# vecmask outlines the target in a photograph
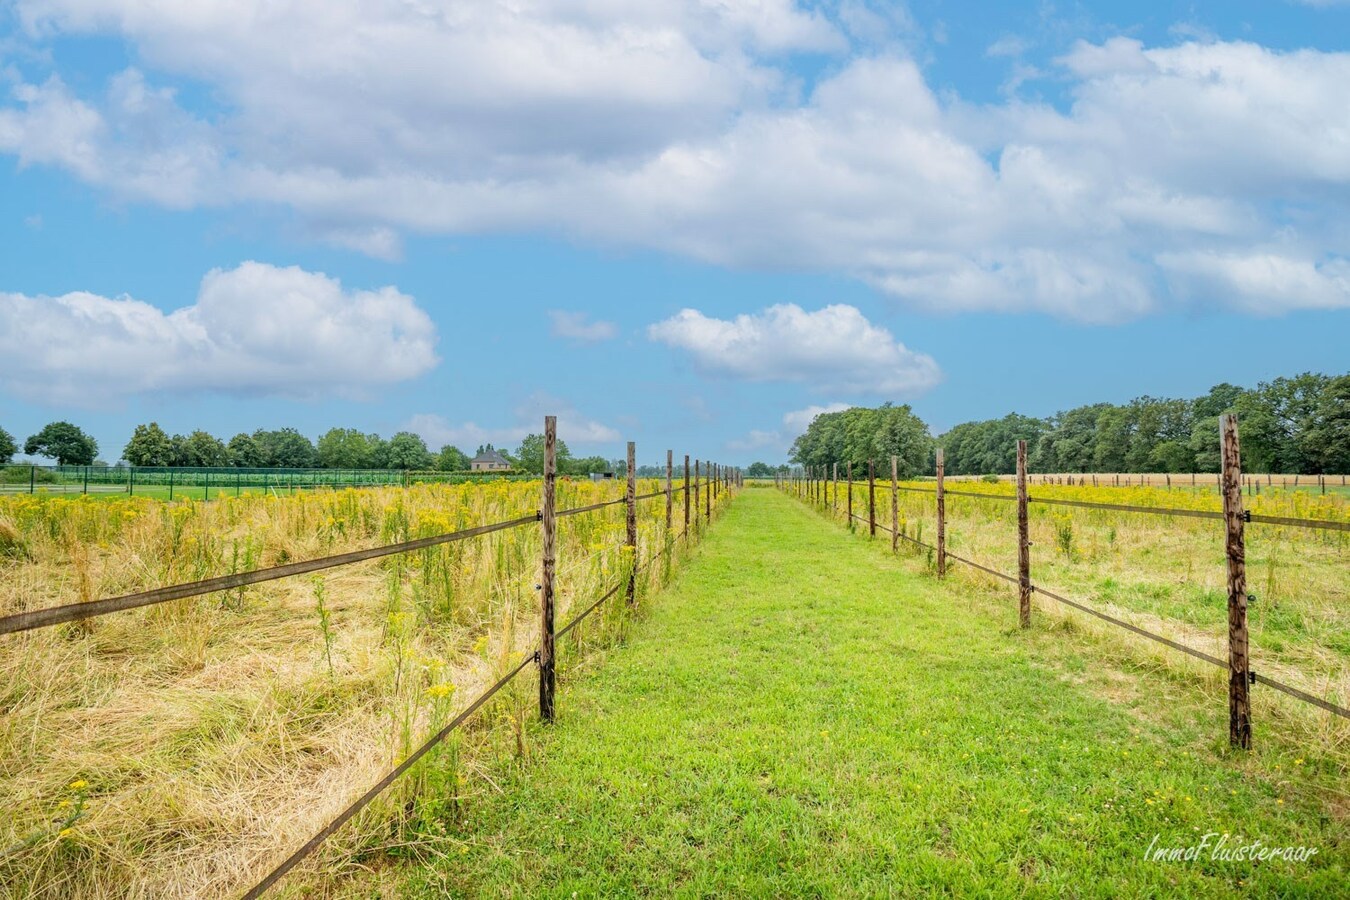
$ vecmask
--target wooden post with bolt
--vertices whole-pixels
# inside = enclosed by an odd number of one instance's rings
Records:
[[[1020,439],[1017,443],[1016,469],[1017,475],[1018,570],[1019,582],[1019,618],[1021,628],[1030,627],[1031,595],[1032,591],[1030,577],[1030,554],[1027,478],[1027,442]]]
[[[846,485],[847,493],[847,501],[846,505],[847,523],[850,530],[853,526],[853,499],[852,488],[853,484],[852,473],[852,464],[850,462],[846,464],[847,470],[847,481]]]
[[[875,489],[875,473],[873,460],[868,459],[868,478],[869,500],[868,508],[869,534],[869,538],[875,538],[876,530]]]
[[[898,551],[899,535],[898,512],[898,458],[895,454],[891,456],[891,515],[892,537],[892,549],[893,553]]]
[[[1237,417],[1227,413],[1220,418],[1223,505],[1226,530],[1227,577],[1228,589],[1230,744],[1243,749],[1251,749],[1250,672],[1247,615],[1248,596],[1246,591],[1244,515],[1242,503],[1240,452]]]
[[[684,526],[684,537],[688,537],[690,525],[691,492],[690,489],[690,457],[686,454],[684,457],[684,494],[683,498]]]
[[[626,543],[630,553],[629,565],[630,569],[626,593],[626,601],[631,607],[636,601],[637,543],[635,442],[629,441],[627,447],[626,522],[627,526]]]
[[[556,524],[555,501],[556,463],[556,416],[546,416],[544,430],[544,465],[540,514],[542,557],[540,590],[541,602],[541,632],[538,663],[539,673],[539,703],[541,720],[552,723],[555,716],[554,609],[554,586],[556,563]]]
[[[944,452],[942,448],[936,448],[936,490],[937,532],[936,539],[937,573],[940,578],[946,574],[945,528]]]
[[[672,490],[673,468],[673,451],[668,449],[667,456],[665,491],[665,526],[667,535],[671,531],[673,519],[673,494]]]

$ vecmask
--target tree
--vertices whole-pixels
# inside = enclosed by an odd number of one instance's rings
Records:
[[[542,474],[544,467],[544,451],[545,439],[542,434],[528,434],[522,441],[515,454],[517,467],[528,473]],[[555,455],[558,471],[565,471],[572,456],[565,443],[560,439],[555,442]]]
[[[429,469],[432,465],[432,457],[421,437],[411,432],[404,431],[396,434],[389,440],[386,449],[385,465],[389,468],[403,470],[414,470]]]
[[[218,439],[203,430],[197,430],[185,437],[176,434],[172,439],[174,450],[174,458],[173,465],[189,467],[220,467],[228,464],[229,456],[226,445]]]
[[[258,468],[264,466],[264,460],[262,452],[254,438],[248,434],[241,432],[232,437],[227,446],[227,453],[229,465],[240,468]]]
[[[907,405],[897,407],[888,403],[876,409],[856,407],[838,412],[819,414],[793,443],[791,460],[804,465],[827,466],[837,462],[842,466],[851,463],[864,471],[869,458],[888,473],[890,456],[897,455],[901,477],[909,477],[927,468],[933,442],[927,427]]]
[[[168,434],[154,421],[146,425],[138,425],[123,452],[123,458],[133,466],[174,466],[174,445]]]
[[[0,464],[6,464],[10,462],[13,456],[17,452],[18,447],[13,437],[4,429],[0,427]]]
[[[1350,374],[1332,379],[1319,397],[1312,423],[1302,437],[1303,455],[1313,462],[1320,473],[1350,473]]]
[[[278,430],[270,431],[260,429],[253,434],[253,439],[258,447],[263,466],[278,468],[314,468],[317,464],[317,452],[310,440],[293,428],[283,428]]]
[[[560,466],[560,470],[570,475],[587,476],[593,473],[602,473],[611,471],[609,464],[605,458],[597,455],[587,457],[573,458],[568,460],[565,468]]]
[[[319,465],[326,468],[361,469],[375,468],[380,464],[384,449],[384,441],[376,434],[365,434],[356,429],[332,428],[317,441],[317,455]]]
[[[469,457],[459,449],[451,445],[444,445],[438,454],[435,463],[435,468],[440,471],[453,472],[468,471],[471,467]]]
[[[25,443],[24,450],[25,454],[36,455],[56,459],[58,465],[92,465],[97,454],[97,441],[69,422],[59,421],[47,425],[35,435],[30,436]]]
[[[767,477],[772,477],[775,470],[767,463],[757,461],[753,463],[746,469],[745,473],[746,477],[756,478]]]

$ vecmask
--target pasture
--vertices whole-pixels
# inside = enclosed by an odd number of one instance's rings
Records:
[[[1223,730],[1224,673],[1036,597],[1031,629],[1017,629],[1016,589],[962,566],[937,579],[932,552],[867,530],[868,485],[816,483],[808,493],[701,488],[686,538],[679,491],[668,529],[661,480],[636,484],[636,554],[626,549],[623,484],[558,481],[557,541],[559,626],[634,576],[637,603],[611,602],[560,635],[558,722],[540,725],[534,679],[519,677],[278,884],[280,895],[604,894],[613,891],[862,895],[937,890],[998,894],[1057,893],[1090,879],[1106,894],[1324,893],[1347,878],[1347,721],[1255,686],[1255,749],[1231,750]],[[533,524],[336,568],[5,636],[0,665],[0,781],[13,813],[0,827],[0,884],[19,897],[189,897],[240,894],[503,676],[528,664],[540,641],[540,531]],[[505,481],[189,499],[0,497],[0,617],[533,517],[541,484]],[[1212,520],[1033,505],[1030,526],[1035,580],[1179,642],[1220,653],[1224,634],[1224,536]],[[1346,532],[1249,525],[1253,667],[1344,705],[1350,669]],[[998,570],[1017,570],[1009,485],[964,481],[947,500],[947,548]],[[1208,831],[1319,848],[1309,863],[1164,865],[1142,860],[1150,839],[1178,842]],[[1035,497],[1211,511],[1218,497],[1206,490],[1035,485]],[[1346,499],[1289,487],[1250,497],[1260,513],[1350,522]],[[903,537],[928,542],[935,527],[932,481],[898,484],[894,518]],[[875,517],[889,527],[891,493],[878,482]]]

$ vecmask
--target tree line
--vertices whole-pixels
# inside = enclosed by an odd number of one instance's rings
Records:
[[[1017,440],[1028,441],[1028,470],[1045,473],[1134,472],[1218,472],[1220,464],[1217,420],[1220,414],[1233,411],[1239,418],[1243,464],[1247,471],[1293,474],[1337,474],[1350,472],[1350,374],[1337,376],[1306,373],[1262,383],[1251,389],[1223,383],[1194,399],[1167,399],[1144,396],[1124,404],[1096,403],[1038,418],[1012,413],[1001,418],[958,424],[935,439],[909,407],[856,408],[818,416],[793,444],[791,460],[802,465],[853,464],[865,468],[867,459],[888,460],[892,453],[901,457],[901,475],[931,472],[933,447],[943,447],[946,473],[957,475],[1014,473]]]
[[[238,433],[226,441],[200,429],[185,435],[168,433],[156,422],[137,425],[120,458],[132,466],[148,467],[310,468],[470,471],[471,456],[450,444],[433,453],[419,435],[404,430],[388,438],[351,428],[332,428],[314,441],[293,428]],[[51,423],[25,441],[21,448],[26,455],[55,459],[58,465],[100,465],[97,440],[72,423],[60,421]],[[514,452],[497,450],[517,472],[541,474],[543,470],[543,434],[528,434]],[[556,451],[559,472],[566,475],[586,475],[593,472],[615,471],[615,463],[600,456],[573,457],[564,442],[558,440]],[[20,449],[16,439],[0,427],[0,464],[9,463]],[[478,446],[476,455],[495,449],[491,443]]]

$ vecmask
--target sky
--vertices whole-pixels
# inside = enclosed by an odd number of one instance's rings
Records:
[[[936,434],[963,421],[1147,396],[1192,397],[1223,381],[1247,385],[1308,370],[1341,374],[1350,360],[1350,2],[1014,3],[739,0],[469,0],[284,0],[0,0],[0,426],[21,440],[56,418],[86,427],[113,462],[138,422],[218,434],[291,426],[314,437],[334,426],[421,433],[431,446],[515,445],[552,413],[573,454],[617,456],[634,439],[641,462],[663,461],[665,449],[734,464],[780,460],[815,413],[855,405],[910,403]]]

